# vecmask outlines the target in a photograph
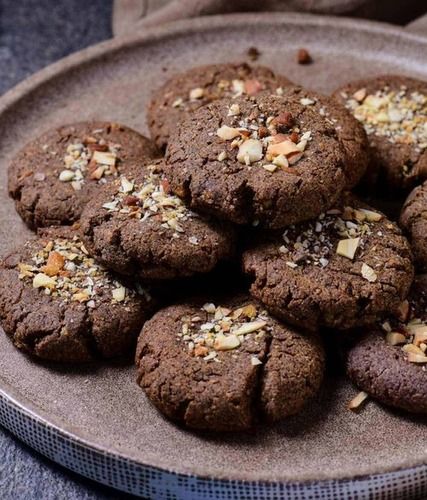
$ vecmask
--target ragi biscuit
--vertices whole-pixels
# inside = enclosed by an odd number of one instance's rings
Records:
[[[349,350],[347,361],[347,372],[351,380],[362,390],[383,404],[415,413],[427,414],[427,275],[418,275],[415,280],[408,300],[401,304],[399,318],[391,317],[381,325],[368,331],[364,337]]]
[[[371,148],[371,161],[366,178],[366,187],[373,189],[379,189],[389,194],[398,194],[407,192],[427,178],[427,82],[397,75],[386,75],[379,77],[352,82],[334,92],[333,97],[345,105],[364,126],[368,136]]]
[[[427,181],[423,184],[415,188],[408,197],[405,202],[400,215],[400,225],[408,237],[414,254],[415,263],[419,270],[425,272],[427,271]]]
[[[29,354],[45,360],[76,363],[90,361],[97,358],[112,358],[127,354],[135,344],[136,338],[152,306],[151,296],[139,285],[133,285],[121,280],[97,264],[89,257],[83,244],[72,227],[63,227],[43,230],[39,238],[32,239],[6,257],[0,267],[0,319],[3,329],[12,339],[15,346]]]
[[[171,306],[158,312],[144,327],[138,341],[136,356],[139,383],[152,403],[167,417],[190,428],[226,432],[249,429],[260,420],[277,421],[299,412],[310,397],[317,392],[322,381],[324,366],[324,352],[316,337],[306,337],[269,316],[260,304],[247,297],[238,297],[213,303],[192,302]]]
[[[164,161],[159,161],[139,167],[137,171],[131,170],[124,172],[122,176],[104,188],[94,200],[86,207],[81,220],[81,234],[89,253],[107,267],[121,274],[135,276],[151,280],[159,280],[188,277],[198,273],[205,273],[211,271],[219,261],[228,260],[233,256],[235,244],[235,231],[230,225],[203,218],[186,207],[180,198],[170,192],[169,183],[164,174]]]
[[[261,66],[252,67],[245,63],[231,63],[227,64],[217,64],[197,67],[173,76],[161,87],[154,92],[148,107],[147,118],[152,138],[160,148],[166,147],[170,135],[176,127],[178,122],[184,119],[201,106],[222,98],[231,98],[243,95],[254,95],[263,90],[267,90],[272,93],[281,92],[283,88],[291,84],[289,80],[283,76],[274,74],[271,69]]]
[[[125,126],[109,122],[94,122],[77,123],[46,132],[40,137],[27,144],[16,156],[9,167],[8,176],[8,187],[10,196],[14,199],[17,211],[27,225],[32,228],[69,224],[78,220],[85,205],[91,199],[101,186],[117,178],[122,168],[159,155],[158,151],[152,142],[137,132]]]
[[[346,329],[373,323],[384,315],[393,312],[407,295],[413,276],[412,256],[408,243],[397,226],[380,213],[373,210],[347,193],[334,208],[322,214],[315,220],[290,227],[282,231],[271,234],[261,234],[243,254],[243,269],[252,279],[251,294],[263,303],[272,314],[297,326],[315,329],[320,326],[341,329]]]
[[[178,126],[169,143],[166,156],[168,167],[167,174],[173,191],[187,202],[191,208],[240,224],[251,224],[274,228],[279,228],[314,217],[334,204],[346,184],[345,163],[345,152],[335,130],[335,126],[304,99],[299,100],[291,96],[277,96],[264,93],[256,96],[217,101],[198,110]]]

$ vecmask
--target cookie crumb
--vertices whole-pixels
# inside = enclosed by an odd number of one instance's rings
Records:
[[[249,58],[251,61],[255,61],[260,57],[261,53],[257,47],[256,47],[253,46],[248,49],[247,54]]]
[[[297,52],[297,63],[303,65],[310,64],[314,61],[313,60],[310,54],[307,49],[303,48],[299,48]]]

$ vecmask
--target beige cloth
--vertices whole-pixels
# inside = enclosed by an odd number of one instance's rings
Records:
[[[372,19],[401,24],[405,24],[425,13],[427,9],[427,5],[417,0],[279,0],[115,0],[114,5],[113,28],[115,34],[125,34],[138,28],[152,26],[179,19],[191,18],[195,16],[247,11],[285,11],[308,12],[320,14],[342,15]]]

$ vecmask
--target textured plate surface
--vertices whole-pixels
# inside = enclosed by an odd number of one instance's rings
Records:
[[[98,366],[72,370],[58,369],[38,364],[17,352],[5,336],[0,335],[0,390],[46,422],[95,447],[141,463],[182,473],[229,479],[291,481],[345,478],[393,470],[427,463],[425,419],[404,417],[371,402],[359,416],[346,410],[346,405],[356,392],[345,380],[328,380],[318,398],[300,415],[273,428],[259,429],[257,433],[219,437],[189,433],[164,420],[150,405],[134,382],[135,374],[132,366]],[[0,99],[0,251],[3,255],[15,244],[23,241],[29,233],[20,221],[6,192],[6,169],[12,155],[30,139],[50,127],[77,120],[92,118],[120,121],[146,133],[144,110],[151,91],[174,72],[199,64],[244,60],[249,47],[256,46],[262,55],[258,63],[269,65],[296,81],[316,90],[327,92],[349,79],[389,72],[395,72],[427,79],[427,41],[420,37],[371,23],[283,14],[261,14],[196,19],[154,29],[130,38],[107,42],[70,57],[48,68],[17,87]],[[316,62],[310,66],[300,66],[295,63],[295,52],[301,46],[308,48]]]

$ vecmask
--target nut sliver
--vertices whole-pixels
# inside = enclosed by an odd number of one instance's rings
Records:
[[[265,321],[254,321],[252,322],[243,324],[242,326],[237,329],[233,331],[233,334],[237,336],[239,335],[243,335],[251,333],[260,329],[266,326],[267,322]]]

